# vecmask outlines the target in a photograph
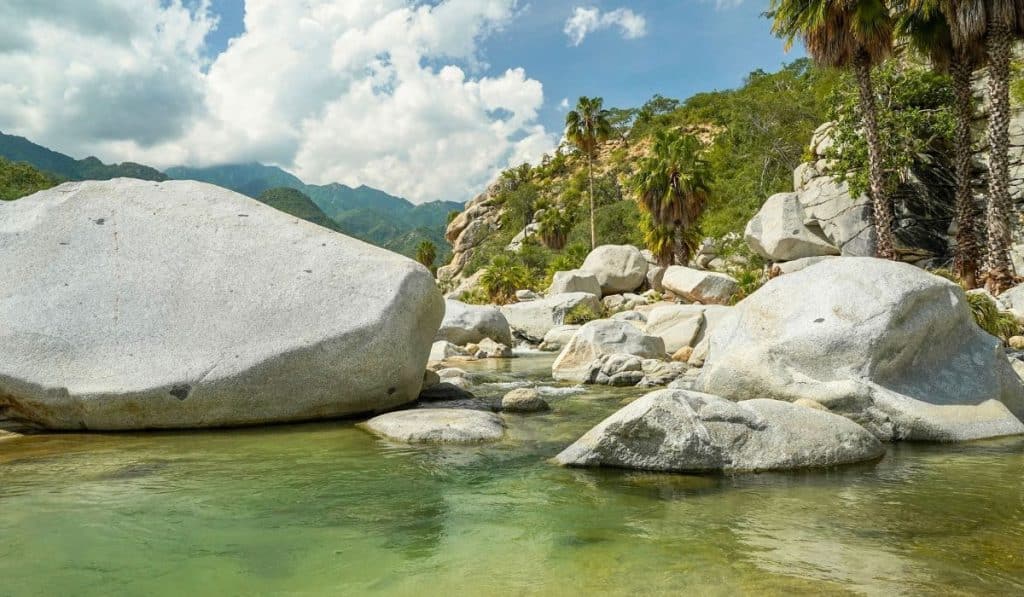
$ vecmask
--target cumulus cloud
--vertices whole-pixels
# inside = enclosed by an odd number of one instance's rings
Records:
[[[45,7],[60,0],[9,0],[0,11],[0,23],[31,17],[20,38],[13,35],[0,48],[0,129],[16,132],[74,154],[97,153],[106,159],[132,159],[163,167],[180,163],[200,165],[245,161],[272,162],[292,170],[307,181],[370,185],[418,201],[467,198],[503,166],[536,158],[557,142],[536,120],[543,101],[543,86],[518,68],[488,75],[478,51],[480,40],[508,24],[516,16],[517,0],[447,0],[431,4],[400,0],[369,2],[246,0],[245,31],[210,63],[203,62],[203,40],[216,24],[205,3],[159,0],[107,0],[101,5],[110,15],[74,14]]]
[[[636,39],[646,36],[646,20],[644,16],[634,13],[631,9],[620,8],[604,13],[597,8],[576,7],[573,13],[565,23],[564,32],[574,46],[579,46],[589,34],[597,31],[614,27],[618,28],[624,39]]]

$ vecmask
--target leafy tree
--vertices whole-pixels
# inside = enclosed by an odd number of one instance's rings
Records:
[[[575,224],[575,220],[572,213],[568,210],[555,207],[545,209],[539,220],[540,228],[539,232],[541,240],[546,247],[555,250],[560,250],[566,245],[569,233]]]
[[[788,47],[798,38],[802,39],[810,55],[819,63],[827,66],[853,70],[856,77],[860,99],[861,120],[866,138],[868,151],[869,186],[874,209],[874,223],[878,238],[878,256],[889,259],[895,259],[892,203],[885,190],[882,141],[879,136],[876,101],[871,72],[873,67],[883,62],[892,50],[894,25],[888,4],[885,0],[771,0],[769,16],[774,19],[773,32],[786,40]]]
[[[430,270],[434,272],[434,266],[437,254],[436,247],[433,243],[427,240],[423,240],[417,247],[416,252],[416,260]]]
[[[695,249],[693,230],[707,202],[710,191],[710,167],[703,155],[703,146],[699,139],[691,135],[678,135],[663,130],[655,136],[650,156],[639,161],[636,174],[630,180],[630,185],[640,204],[653,221],[654,226],[648,226],[648,240],[662,240],[666,228],[671,230],[673,239],[671,252],[677,264],[686,265]],[[668,265],[667,254],[659,242],[657,250],[652,248],[663,265]]]
[[[50,175],[39,170],[26,163],[15,163],[0,157],[0,200],[11,201],[57,185],[59,181]]]
[[[592,98],[580,97],[575,110],[569,112],[566,117],[566,138],[582,153],[586,156],[588,163],[588,177],[590,181],[590,201],[591,245],[594,249],[597,245],[597,239],[595,215],[595,205],[593,183],[593,165],[599,145],[609,139],[612,134],[612,128],[609,122],[609,112],[603,108],[603,99],[598,97]]]
[[[927,57],[937,72],[950,75],[954,97],[955,129],[953,137],[955,192],[955,206],[957,229],[954,272],[969,288],[976,288],[980,254],[977,226],[979,219],[972,191],[972,160],[973,156],[972,127],[974,116],[974,104],[972,86],[972,74],[985,63],[984,47],[975,40],[965,45],[954,42],[953,25],[947,15],[953,15],[950,0],[900,0],[897,31],[919,53]]]
[[[1014,41],[1024,37],[1024,3],[1019,0],[949,0],[942,3],[941,7],[949,23],[954,45],[961,48],[972,48],[984,44],[988,64],[988,99],[990,106],[988,126],[989,167],[989,188],[986,217],[987,239],[987,287],[992,291],[998,293],[1012,286],[1014,282],[1013,266],[1010,258],[1012,205],[1009,188],[1009,127],[1011,116],[1010,94],[1011,64]]]

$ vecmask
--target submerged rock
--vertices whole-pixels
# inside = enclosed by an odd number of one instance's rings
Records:
[[[500,406],[503,411],[510,412],[537,412],[549,410],[550,406],[540,395],[536,390],[529,388],[520,388],[511,391],[504,395],[501,401]]]
[[[819,402],[833,412],[848,416],[884,439],[955,441],[1024,433],[1024,388],[1007,361],[1001,342],[978,328],[971,315],[963,291],[955,284],[909,265],[871,258],[835,258],[774,279],[734,308],[711,334],[706,360],[696,388],[737,401],[756,395],[790,402],[804,397]]]
[[[556,457],[558,464],[574,466],[602,466],[670,472],[763,471],[835,466],[875,459],[884,454],[884,447],[871,433],[846,418],[775,400],[755,399],[737,403],[715,396],[682,390],[659,390],[638,399],[604,420]]]
[[[492,412],[466,409],[418,409],[400,411],[379,415],[360,425],[372,433],[394,440],[409,443],[470,444],[501,440],[506,428],[500,417]]]
[[[232,191],[195,181],[156,182],[118,179],[64,184],[14,202],[0,204],[0,344],[0,410],[48,428],[105,430],[225,426],[314,419],[383,410],[414,400],[419,393],[431,343],[443,315],[443,301],[428,270],[414,261],[296,218]]]

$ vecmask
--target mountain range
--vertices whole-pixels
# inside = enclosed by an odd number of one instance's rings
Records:
[[[163,171],[138,163],[105,164],[93,156],[78,160],[34,143],[26,138],[0,133],[0,157],[13,162],[24,162],[60,180],[104,180],[119,177],[128,177],[160,181],[169,179],[194,180],[210,183],[239,192],[295,216],[411,257],[415,256],[416,248],[422,240],[430,240],[437,248],[437,264],[444,263],[450,253],[450,246],[443,237],[449,214],[463,209],[463,204],[450,201],[438,201],[416,205],[407,200],[367,186],[353,188],[343,184],[310,185],[283,169],[258,163],[230,164],[203,168],[173,167]]]

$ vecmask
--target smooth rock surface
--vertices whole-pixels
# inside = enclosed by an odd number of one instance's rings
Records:
[[[540,350],[550,352],[556,352],[561,350],[572,338],[582,326],[580,325],[559,325],[551,329],[544,337],[539,347]]]
[[[789,261],[802,258],[839,254],[838,250],[819,234],[820,230],[813,230],[804,224],[805,217],[797,193],[781,193],[772,196],[765,202],[758,213],[748,222],[745,232],[745,239],[749,247],[757,254],[771,261]]]
[[[466,409],[417,409],[392,412],[377,416],[360,425],[371,432],[392,440],[408,443],[472,444],[500,440],[504,435],[505,427],[501,417],[491,412]]]
[[[687,300],[707,304],[727,304],[739,289],[737,281],[730,276],[720,273],[694,269],[683,266],[672,266],[666,269],[662,282],[663,286],[674,294]]]
[[[586,258],[579,270],[595,275],[604,295],[615,294],[634,291],[641,287],[645,280],[648,267],[648,263],[639,249],[631,245],[603,245],[594,249]]]
[[[521,303],[517,303],[501,307],[501,312],[506,318],[515,335],[534,343],[541,342],[546,334],[555,327],[564,324],[566,313],[578,305],[584,305],[596,312],[600,312],[601,306],[598,297],[589,293],[569,293],[551,296],[544,299]]]
[[[507,320],[498,308],[491,306],[469,305],[456,300],[445,300],[445,314],[440,327],[435,337],[435,341],[444,340],[460,346],[472,343],[478,343],[487,338],[506,345],[512,345],[511,331]]]
[[[520,388],[512,390],[503,396],[500,405],[502,411],[511,412],[539,412],[549,410],[550,406],[540,395],[536,390],[529,388]]]
[[[697,389],[735,400],[756,396],[791,401],[802,398],[815,399],[831,411],[852,418],[883,439],[954,441],[1024,433],[1024,388],[1008,363],[1001,342],[976,327],[962,290],[953,283],[906,264],[870,258],[830,259],[798,272],[775,278],[734,308],[709,336],[709,348]]]
[[[646,335],[629,322],[610,320],[597,320],[585,324],[573,337],[556,359],[552,366],[553,376],[558,380],[586,382],[590,376],[592,362],[604,355],[621,354],[647,358],[665,359],[666,355],[664,343],[660,338]]]
[[[632,469],[673,472],[760,471],[828,467],[876,459],[884,454],[884,446],[869,432],[846,418],[775,400],[755,399],[737,403],[715,396],[682,390],[668,390],[649,393],[610,416],[557,456],[558,464],[574,466],[606,466]]]
[[[579,270],[558,271],[553,275],[552,283],[547,292],[549,296],[560,294],[578,292],[583,292],[596,295],[600,297],[602,293],[601,285],[596,275],[592,273]]]
[[[699,338],[704,326],[704,315],[705,307],[700,305],[670,305],[656,308],[649,312],[644,330],[649,335],[660,337],[664,341],[667,352],[673,354],[685,347],[693,347]]]
[[[49,428],[110,430],[227,426],[316,419],[383,410],[414,400],[420,391],[431,342],[443,316],[443,300],[428,270],[414,261],[291,216],[232,191],[199,182],[118,179],[65,184],[13,202],[0,202],[0,345],[0,411]]]

